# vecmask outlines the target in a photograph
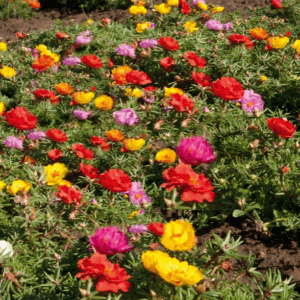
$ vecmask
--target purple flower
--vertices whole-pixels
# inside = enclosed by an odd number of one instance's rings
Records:
[[[3,140],[3,144],[4,144],[9,147],[12,148],[17,148],[22,150],[24,149],[23,147],[23,143],[22,139],[18,138],[14,136],[9,136],[9,138],[8,136],[4,142]]]
[[[30,133],[27,136],[28,139],[33,140],[42,139],[46,137],[46,136],[45,132],[41,131],[34,131]]]
[[[209,113],[210,112],[209,108],[205,106],[203,109],[204,114],[205,113]]]
[[[78,109],[75,109],[73,112],[76,117],[81,120],[84,120],[88,118],[88,116],[93,112],[91,111],[86,111]]]
[[[232,23],[230,22],[226,22],[228,23],[223,24],[223,30],[228,30],[232,29]]]
[[[53,73],[57,73],[59,68],[59,64],[55,64],[53,68],[52,74]]]
[[[91,204],[96,205],[97,204],[97,200],[94,198],[91,199]]]
[[[79,64],[81,63],[81,59],[78,57],[69,57],[65,59],[64,59],[62,63],[66,66],[70,66]]]
[[[38,53],[37,49],[35,48],[34,47],[33,53],[33,57],[36,58],[39,56]]]
[[[120,46],[114,50],[119,54],[123,56],[129,56],[134,58],[136,57],[135,53],[135,49],[132,47],[126,44],[120,44],[122,45],[118,45]]]
[[[207,21],[205,24],[207,28],[214,30],[223,30],[223,25],[220,21],[211,19],[212,20]]]
[[[192,6],[197,7],[198,2],[200,2],[204,4],[206,4],[204,0],[193,0],[192,2]]]
[[[93,37],[94,36],[90,35],[92,33],[88,30],[85,31],[80,33],[76,38],[76,44],[89,44],[91,41]]]
[[[124,192],[120,193],[123,195],[128,194],[129,196],[129,201],[130,201],[136,206],[140,205],[144,205],[150,203],[151,199],[151,197],[147,196],[144,190],[143,189],[141,182],[132,182],[132,186],[130,190],[126,192]]]
[[[129,228],[129,232],[133,234],[142,233],[144,233],[148,231],[148,229],[146,225],[134,225]]]
[[[116,120],[119,124],[131,126],[139,122],[140,120],[133,109],[129,108],[126,108],[119,111],[113,112],[113,115]]]
[[[196,166],[200,165],[202,163],[210,163],[217,159],[216,158],[213,154],[213,149],[208,142],[208,141],[203,139],[203,137],[193,137],[189,138],[183,138],[180,142],[179,146],[176,149],[177,154],[182,161],[182,162]]]
[[[256,110],[261,111],[263,110],[264,106],[264,102],[259,94],[254,93],[254,91],[252,90],[246,90],[244,91],[244,95],[240,100],[242,109],[248,114],[252,112],[252,114],[254,114]]]
[[[144,39],[146,40],[142,40],[139,44],[140,47],[143,48],[152,47],[156,47],[158,43],[158,41],[154,39]]]
[[[151,22],[149,22],[150,24],[149,29],[154,29],[156,26],[156,24]]]
[[[91,252],[94,248],[98,253],[109,255],[114,255],[118,253],[124,253],[129,251],[133,248],[129,246],[127,236],[123,232],[119,231],[118,227],[114,226],[109,227],[100,228],[95,231],[94,236],[90,236],[89,241],[91,245],[89,249]]]
[[[146,96],[142,97],[143,100],[148,103],[153,103],[155,99],[156,98],[152,95],[150,96]]]

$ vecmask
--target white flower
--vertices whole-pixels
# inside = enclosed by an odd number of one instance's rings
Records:
[[[11,257],[13,254],[14,253],[12,245],[6,241],[2,240],[0,240],[0,254],[2,254],[2,256],[3,256],[7,255]]]

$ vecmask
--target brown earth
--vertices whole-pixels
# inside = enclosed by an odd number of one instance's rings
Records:
[[[283,233],[278,229],[274,229],[270,236],[266,236],[257,232],[253,226],[240,218],[238,219],[231,218],[222,224],[212,224],[205,228],[197,230],[198,242],[198,247],[203,248],[205,240],[212,238],[212,232],[224,238],[229,230],[234,238],[241,236],[244,243],[238,248],[240,254],[248,255],[250,251],[257,257],[255,267],[264,274],[270,268],[276,268],[280,270],[284,279],[293,276],[293,283],[297,283],[297,291],[300,292],[300,267],[299,263],[300,257],[298,249],[299,243],[299,238]],[[52,7],[39,11],[36,16],[29,20],[16,19],[0,20],[0,36],[3,41],[16,41],[16,32],[23,32],[27,34],[34,31],[38,32],[49,29],[55,24],[55,19],[62,20],[64,25],[74,21],[82,24],[87,18],[86,14],[68,10],[68,8]],[[246,9],[250,6],[254,7],[259,6],[264,7],[270,4],[270,0],[227,0],[226,2],[221,0],[211,0],[206,3],[218,4],[224,6],[227,13],[239,9],[246,18]],[[97,10],[88,15],[95,21],[99,21],[103,18],[109,18],[115,21],[121,21],[130,16],[127,10],[113,10],[105,11]],[[237,263],[233,259],[233,272],[238,271],[241,266],[246,264]],[[166,215],[167,220],[179,218],[177,214],[170,214],[169,210]],[[247,280],[244,276],[241,280],[246,283]],[[154,3],[161,3],[161,0],[155,0]]]

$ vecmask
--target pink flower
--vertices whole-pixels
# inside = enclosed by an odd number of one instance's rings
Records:
[[[89,240],[91,245],[90,250],[94,249],[98,252],[102,254],[110,255],[114,255],[117,253],[124,253],[130,251],[133,247],[129,246],[127,236],[123,232],[119,231],[118,227],[113,226],[111,227],[100,228],[95,231],[94,236],[90,236]]]
[[[213,149],[208,142],[208,141],[203,139],[203,137],[193,137],[189,138],[184,138],[181,140],[179,145],[176,149],[177,154],[182,161],[183,162],[187,164],[189,164],[197,166],[201,164],[202,163],[210,163],[217,159],[216,158],[213,154]]]

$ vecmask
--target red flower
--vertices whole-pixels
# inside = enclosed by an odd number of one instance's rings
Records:
[[[156,222],[154,223],[149,223],[148,227],[147,225],[148,230],[158,236],[162,236],[165,230],[164,225],[165,224]]]
[[[37,125],[37,117],[33,114],[32,114],[24,107],[20,106],[5,113],[4,115],[6,119],[10,126],[13,126],[19,130],[23,130],[34,129]]]
[[[25,33],[21,32],[23,33],[17,32],[16,35],[17,38],[24,39],[25,35]]]
[[[61,40],[66,39],[64,38],[70,37],[70,35],[66,33],[62,32],[56,32],[56,37]]]
[[[42,89],[38,89],[33,92],[36,98],[41,99],[50,99],[53,104],[57,104],[59,100],[59,99],[55,94],[53,91],[50,91]]]
[[[186,112],[191,113],[193,109],[193,101],[191,98],[175,93],[176,94],[171,94],[171,100],[167,103],[174,107],[175,110],[181,112]]]
[[[88,66],[88,67],[97,69],[102,67],[104,65],[99,57],[98,59],[96,55],[84,55],[81,59],[82,63],[83,63]]]
[[[175,40],[171,37],[167,37],[167,36],[165,37],[161,37],[158,41],[159,44],[166,49],[171,51],[175,51],[179,49],[180,48],[178,43],[179,42]]]
[[[191,11],[191,9],[189,5],[187,4],[186,0],[179,0],[179,7],[182,13],[189,15]]]
[[[108,152],[110,148],[110,144],[106,142],[106,140],[102,137],[92,136],[90,139],[91,143],[95,146],[100,146],[103,151]]]
[[[204,68],[206,63],[206,60],[203,58],[197,56],[196,53],[192,52],[185,52],[184,57],[188,59],[188,63],[192,66],[196,66],[200,68]]]
[[[107,67],[109,68],[113,68],[115,64],[115,61],[111,58],[107,58]]]
[[[150,86],[146,87],[143,89],[145,94],[147,92],[151,93],[157,91],[157,88],[153,86]]]
[[[86,165],[82,163],[80,163],[80,171],[86,176],[92,179],[98,178],[98,175],[99,169],[89,164]]]
[[[285,35],[288,37],[291,36],[292,33],[289,31],[287,31]]]
[[[210,79],[211,81],[211,76],[205,75],[205,74],[201,72],[197,73],[193,71],[192,74],[192,78],[195,82],[196,83],[204,87],[209,87],[211,84]]]
[[[146,73],[141,71],[132,70],[126,74],[126,80],[130,83],[136,85],[144,85],[151,84],[152,82],[152,81]]]
[[[57,149],[53,149],[48,152],[48,157],[53,161],[58,159],[62,157],[63,157],[63,155],[61,151],[62,150]]]
[[[254,42],[250,41],[246,43],[245,42],[245,47],[248,49],[252,50],[254,47]]]
[[[94,155],[93,151],[91,150],[86,149],[82,144],[73,144],[71,149],[76,151],[76,155],[80,158],[84,158],[88,160],[92,160],[92,159]]]
[[[160,63],[163,69],[167,72],[172,72],[174,68],[175,64],[175,62],[173,58],[169,57],[166,57],[162,59],[161,58]]]
[[[276,9],[281,9],[282,7],[282,3],[278,0],[272,0],[271,2],[271,6]]]
[[[102,186],[106,189],[108,189],[112,192],[124,192],[128,191],[131,187],[132,183],[129,176],[122,170],[116,169],[110,169],[99,175],[100,182]]]
[[[48,137],[52,140],[56,142],[62,143],[67,141],[68,139],[66,135],[67,134],[63,132],[59,129],[48,129],[46,133],[47,137]]]
[[[246,45],[250,43],[251,43],[251,41],[249,37],[248,36],[240,35],[235,33],[233,34],[232,34],[228,37],[231,43],[238,44],[246,44]]]
[[[236,79],[228,77],[222,77],[222,78],[215,81],[211,83],[212,90],[215,95],[215,96],[220,97],[224,100],[228,101],[229,100],[238,100],[243,97],[244,93],[244,91],[241,83],[239,83]]]
[[[79,190],[78,190],[74,187],[69,187],[65,185],[61,185],[60,187],[59,185],[59,191],[60,192],[56,193],[57,197],[61,198],[64,203],[67,204],[74,204],[74,205],[79,207],[82,196]]]
[[[126,272],[125,269],[120,267],[119,264],[113,264],[107,260],[106,255],[95,252],[90,258],[86,257],[78,261],[78,267],[80,271],[76,276],[82,280],[92,279],[96,285],[96,290],[100,292],[111,292],[116,293],[120,290],[124,292],[128,291],[130,287],[130,284],[127,280],[131,278]]]
[[[92,93],[93,92],[97,90],[98,89],[94,86],[92,87],[91,88]]]
[[[267,121],[268,126],[274,133],[282,138],[291,138],[294,134],[296,130],[296,127],[290,122],[289,121],[282,118],[276,118],[272,117],[274,118],[268,118]]]

